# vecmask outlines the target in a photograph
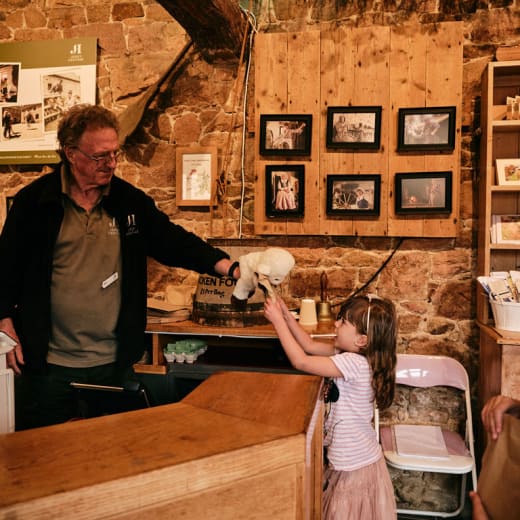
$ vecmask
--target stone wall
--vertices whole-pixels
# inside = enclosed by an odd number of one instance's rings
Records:
[[[464,22],[464,67],[461,169],[461,209],[458,235],[453,239],[403,239],[348,237],[256,237],[253,230],[253,136],[250,130],[254,115],[254,84],[248,83],[247,115],[242,116],[244,92],[238,61],[204,62],[179,24],[154,0],[128,1],[110,0],[8,0],[0,3],[0,41],[26,41],[93,36],[98,37],[97,101],[121,114],[172,68],[143,115],[142,122],[128,140],[118,174],[148,192],[173,220],[232,253],[239,248],[276,245],[290,249],[296,258],[296,267],[282,293],[291,306],[297,307],[300,297],[319,297],[319,275],[324,271],[328,274],[330,296],[336,303],[373,278],[368,289],[395,300],[400,314],[399,352],[451,355],[466,365],[473,384],[477,383],[478,339],[475,321],[476,192],[478,176],[480,77],[487,63],[494,58],[496,46],[520,43],[520,13],[517,0],[492,2],[468,0],[347,1],[327,0],[319,2],[280,0],[241,2],[253,11],[258,31],[302,31],[336,23],[355,25],[380,25],[405,23],[429,24],[433,31],[437,21],[456,20]],[[219,146],[220,197],[218,206],[212,211],[205,209],[178,209],[175,204],[175,145],[197,144]],[[166,269],[151,261],[149,291],[155,297],[167,297],[174,288],[182,287],[188,294],[196,287],[197,275],[178,269]],[[47,170],[44,166],[0,166],[0,195],[9,196]],[[5,204],[0,204],[0,223],[5,217]],[[420,490],[420,478],[411,484]]]

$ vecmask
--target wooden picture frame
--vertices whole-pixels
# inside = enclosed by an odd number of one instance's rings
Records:
[[[304,217],[305,183],[304,165],[267,165],[265,171],[266,179],[266,216],[271,218],[276,217]]]
[[[442,152],[453,151],[455,146],[455,138],[456,106],[448,106],[446,107],[406,108],[400,108],[398,114],[398,141],[397,152]]]
[[[492,215],[492,226],[491,233],[492,243],[501,244],[511,244],[520,245],[520,214],[501,214],[499,215]]]
[[[260,155],[285,156],[305,156],[310,155],[311,151],[312,121],[312,115],[293,115],[282,114],[278,115],[260,115]]]
[[[339,174],[327,175],[326,208],[327,215],[332,216],[336,215],[339,216],[345,215],[358,216],[378,216],[380,212],[380,196],[381,176],[374,174],[346,175]]]
[[[328,107],[327,114],[326,147],[333,149],[360,150],[378,150],[380,146],[381,118],[382,106],[346,106],[344,107]]]
[[[441,172],[399,173],[395,174],[395,214],[449,214],[452,210],[452,171],[443,171]]]
[[[496,159],[496,181],[499,186],[520,186],[520,158],[514,158],[512,159]]]
[[[210,206],[215,204],[217,168],[217,147],[178,147],[176,151],[176,202],[177,206]]]

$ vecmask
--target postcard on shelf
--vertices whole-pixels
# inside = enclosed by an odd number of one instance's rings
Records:
[[[502,272],[491,272],[489,276],[479,276],[477,279],[491,300],[493,300],[505,303],[510,302],[520,303],[520,275],[519,271],[506,271]]]
[[[496,159],[496,168],[497,184],[500,186],[512,186],[516,185],[520,186],[520,158],[512,158],[510,159]]]
[[[516,244],[520,245],[520,214],[515,214],[513,215],[492,215],[492,242],[499,244]]]

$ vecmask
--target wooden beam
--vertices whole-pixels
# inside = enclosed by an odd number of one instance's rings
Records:
[[[159,4],[167,10],[187,32],[197,47],[203,54],[206,59],[234,56],[239,57],[244,33],[247,27],[246,18],[239,6],[238,2],[230,0],[158,0]]]

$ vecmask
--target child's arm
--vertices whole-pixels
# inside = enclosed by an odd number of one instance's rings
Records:
[[[284,301],[280,299],[280,307],[284,318],[290,331],[303,350],[308,354],[329,356],[334,354],[334,347],[332,343],[320,342],[313,339],[311,337],[300,325],[296,319],[287,307]]]
[[[293,367],[301,371],[308,373],[325,377],[340,377],[341,373],[329,356],[313,356],[306,353],[293,335],[284,317],[280,302],[280,298],[273,300],[268,298],[265,303],[264,308],[266,318],[273,324],[282,345]]]

